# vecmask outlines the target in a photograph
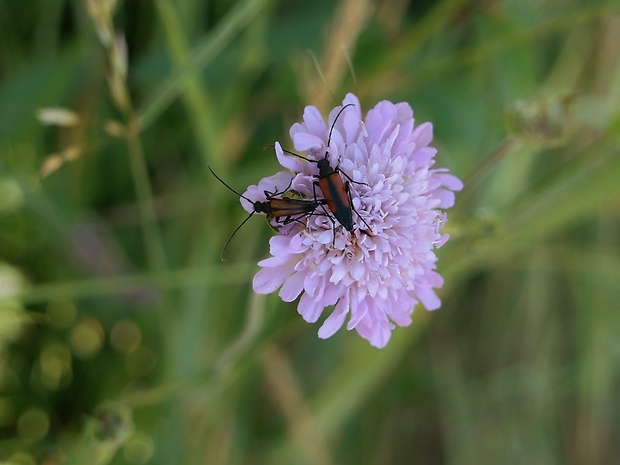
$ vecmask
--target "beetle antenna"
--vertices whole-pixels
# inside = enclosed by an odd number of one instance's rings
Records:
[[[287,153],[287,154],[295,156],[301,159],[305,160],[309,162],[313,162],[318,163],[318,161],[316,160],[312,160],[306,157],[300,155],[296,153],[283,148],[282,147],[283,152]]]
[[[282,151],[288,154],[299,158],[309,162],[313,162],[318,163],[318,161],[317,160],[313,160],[298,154],[289,150],[285,149],[281,146]],[[268,148],[275,148],[275,145],[265,145],[264,150]]]
[[[233,238],[240,228],[252,217],[255,212],[251,212],[245,220],[236,228],[227,241],[222,250],[220,255],[221,261],[225,261],[224,254],[226,249]]]
[[[354,106],[353,102],[348,104],[343,106],[338,113],[335,118],[330,129],[329,135],[327,143],[327,147],[329,148],[331,140],[332,133],[336,122],[345,109],[350,106]]]
[[[217,179],[226,187],[231,191],[240,197],[246,200],[252,204],[254,204],[254,201],[241,194],[234,189],[230,186],[224,181],[214,172],[210,166],[209,164],[208,167],[211,172],[215,177]]]

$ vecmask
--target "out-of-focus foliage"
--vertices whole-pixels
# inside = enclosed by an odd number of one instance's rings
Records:
[[[231,1],[0,0],[0,459],[3,463],[182,464],[577,464],[614,463],[620,455],[620,411],[616,398],[620,385],[620,221],[620,8],[615,0],[482,1],[320,0],[311,2]],[[386,349],[379,351],[344,330],[325,342],[295,313],[295,305],[251,294],[251,279],[267,250],[270,228],[255,218],[232,241],[225,264],[219,261],[220,248],[245,214],[235,198],[207,172],[208,163],[238,191],[279,169],[269,145],[278,140],[290,148],[288,129],[310,103],[326,112],[349,91],[356,93],[367,110],[381,99],[411,102],[418,122],[433,121],[439,161],[466,182],[447,225],[453,239],[439,251],[439,271],[446,278],[440,311],[415,310],[413,327],[398,329]]]

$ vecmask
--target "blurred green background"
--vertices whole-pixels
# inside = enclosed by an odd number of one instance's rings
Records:
[[[259,0],[125,0],[0,0],[0,461],[17,465],[70,463],[75,464],[608,464],[620,462],[620,284],[620,5],[617,1],[553,0],[463,1],[356,0],[299,2]],[[433,121],[439,162],[466,182],[446,225],[453,238],[439,252],[439,271],[445,278],[441,309],[431,314],[418,307],[411,327],[397,329],[386,349],[378,350],[344,329],[325,342],[296,313],[296,305],[253,294],[250,280],[268,251],[269,226],[256,217],[231,242],[226,263],[218,258],[227,237],[246,215],[235,197],[208,174],[207,163],[239,191],[279,169],[271,149],[262,149],[277,140],[291,148],[287,130],[312,103],[325,114],[350,91],[359,95],[365,112],[382,99],[411,102],[418,122]]]

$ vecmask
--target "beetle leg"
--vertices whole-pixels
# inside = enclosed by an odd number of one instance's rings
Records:
[[[353,183],[370,187],[370,185],[366,183],[360,182],[354,180],[347,174],[343,171],[340,170],[338,166],[333,170],[336,172],[343,175],[352,183]]]
[[[320,205],[321,207],[332,224],[332,230],[333,234],[332,247],[335,247],[335,227],[336,229],[335,221],[325,207],[325,202],[321,202]],[[316,180],[313,184],[313,188],[314,202],[318,202],[316,191],[316,187],[320,184]]]
[[[264,190],[264,195],[265,193],[266,200],[272,200],[276,195],[280,195],[283,194],[288,191],[292,184],[293,180],[293,178],[292,177],[287,187],[282,191],[278,191],[277,185],[275,189],[275,192],[271,192],[266,190]]]
[[[353,201],[351,196],[350,183],[348,180],[345,184],[345,191],[346,191],[348,195],[351,208],[357,215],[360,219],[366,226],[371,233],[369,235],[368,231],[360,229],[362,231],[366,233],[367,235],[374,236],[374,233],[372,233],[372,229],[368,223],[366,221],[359,213],[354,206]]]

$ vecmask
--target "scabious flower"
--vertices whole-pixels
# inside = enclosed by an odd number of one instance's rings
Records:
[[[432,168],[437,150],[429,146],[432,139],[432,126],[429,122],[414,127],[413,111],[407,103],[379,102],[363,119],[358,98],[348,93],[342,105],[354,104],[344,109],[334,125],[334,119],[343,106],[332,109],[327,125],[315,106],[305,107],[303,122],[294,124],[290,132],[296,152],[312,160],[322,159],[326,152],[332,168],[336,167],[354,181],[349,183],[353,207],[354,228],[350,233],[333,218],[327,206],[317,208],[314,214],[283,226],[270,241],[270,257],[258,263],[262,267],[253,280],[254,292],[266,294],[280,289],[279,295],[285,302],[293,301],[301,294],[297,310],[308,323],[316,322],[327,307],[335,306],[318,331],[319,338],[328,338],[338,330],[349,316],[347,329],[354,329],[373,346],[380,348],[386,345],[395,326],[409,326],[414,308],[420,301],[428,311],[438,309],[441,303],[434,290],[442,286],[444,279],[435,271],[437,258],[433,250],[444,244],[449,236],[440,232],[447,219],[443,210],[454,206],[454,192],[462,188],[462,182],[445,169]],[[277,142],[274,149],[281,165],[288,170],[264,179],[256,186],[250,186],[244,195],[253,200],[265,200],[264,191],[280,192],[290,184],[290,189],[309,199],[322,198],[321,189],[312,187],[318,176],[317,164],[288,155]],[[245,210],[252,211],[252,204],[242,199]],[[333,130],[328,148],[329,131],[333,123]]]

